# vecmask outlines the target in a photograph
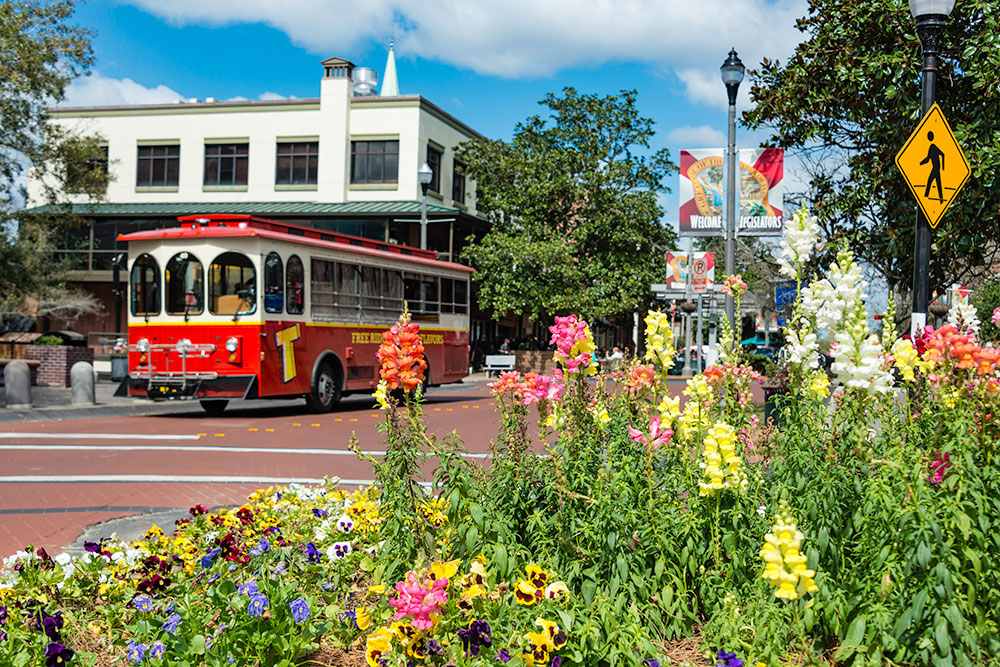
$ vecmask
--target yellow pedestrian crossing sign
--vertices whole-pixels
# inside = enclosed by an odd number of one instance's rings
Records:
[[[935,103],[927,113],[896,156],[895,161],[932,228],[936,226],[970,175],[970,167],[939,106]]]

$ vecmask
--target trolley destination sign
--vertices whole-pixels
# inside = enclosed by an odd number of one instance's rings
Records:
[[[939,105],[935,103],[924,117],[895,158],[896,163],[931,227],[935,228],[967,180],[971,171],[968,163]]]

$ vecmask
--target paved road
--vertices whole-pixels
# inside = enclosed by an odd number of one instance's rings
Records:
[[[316,482],[325,477],[339,476],[345,485],[369,484],[373,475],[368,464],[360,461],[347,449],[352,432],[362,448],[379,456],[382,437],[376,426],[384,417],[368,396],[347,397],[334,413],[311,415],[300,402],[255,404],[241,402],[218,418],[207,418],[195,402],[190,411],[140,416],[122,416],[0,424],[0,557],[32,543],[55,553],[73,541],[88,525],[117,517],[189,507],[199,503],[210,507],[241,502],[253,489],[295,481]],[[473,458],[483,460],[496,433],[496,412],[484,382],[431,389],[426,408],[428,430],[442,437],[457,428]]]

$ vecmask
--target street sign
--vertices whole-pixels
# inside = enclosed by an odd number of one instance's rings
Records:
[[[695,292],[710,291],[714,288],[714,252],[695,252],[690,266],[693,270],[692,279]],[[669,252],[667,256],[667,268],[666,283],[670,289],[682,290],[686,289],[688,266],[689,268],[688,256],[686,252],[675,253]],[[699,278],[699,268],[701,272],[701,287],[698,286]]]
[[[970,167],[939,106],[934,104],[911,135],[895,159],[896,163],[932,228],[936,226],[969,177]]]
[[[787,306],[793,305],[797,297],[797,286],[796,282],[791,281],[788,281],[775,284],[775,303],[779,312],[783,312]]]
[[[699,293],[707,291],[709,287],[709,283],[714,279],[714,252],[696,253],[692,265],[692,285],[694,293]]]

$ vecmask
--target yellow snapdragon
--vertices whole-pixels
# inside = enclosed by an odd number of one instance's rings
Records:
[[[895,366],[899,369],[904,381],[912,383],[916,381],[914,369],[918,368],[921,362],[920,356],[909,340],[903,339],[899,339],[892,348],[892,353],[895,359]]]
[[[703,454],[699,466],[703,471],[703,479],[699,481],[700,496],[714,495],[717,491],[727,489],[744,490],[749,486],[740,456],[736,452],[736,433],[733,427],[723,422],[718,422],[709,431],[705,438]]]
[[[660,311],[650,310],[644,320],[646,327],[645,333],[646,339],[646,350],[645,359],[657,363],[664,373],[673,367],[676,353],[674,346],[674,336],[668,315]]]
[[[829,379],[825,371],[816,371],[811,374],[809,385],[809,392],[814,398],[823,399],[830,395],[830,384]]]
[[[765,568],[762,576],[776,588],[775,597],[794,600],[808,593],[818,592],[818,588],[814,581],[815,571],[806,568],[806,557],[800,553],[803,535],[797,528],[796,522],[787,505],[782,504],[777,514],[771,531],[765,537],[765,542],[759,556],[764,560]]]
[[[665,427],[672,427],[675,419],[681,415],[679,404],[680,399],[679,395],[674,397],[665,397],[660,403],[657,408],[661,419],[661,424]]]

